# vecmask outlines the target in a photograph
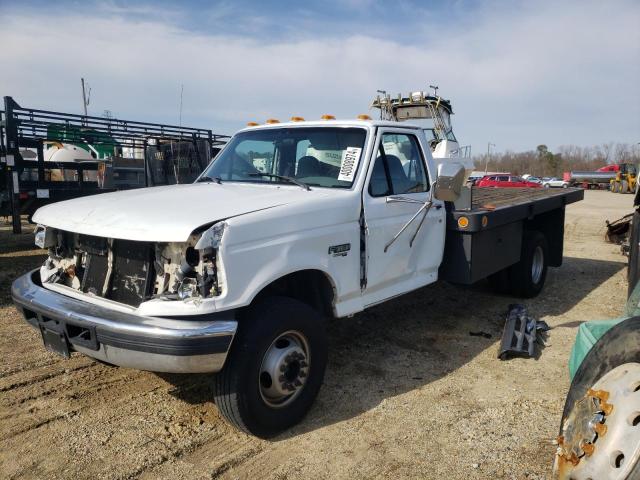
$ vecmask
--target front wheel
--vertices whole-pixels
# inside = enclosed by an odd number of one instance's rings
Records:
[[[250,306],[240,320],[237,334],[223,370],[216,375],[214,387],[215,402],[221,414],[233,425],[247,433],[264,438],[271,437],[298,423],[309,410],[322,384],[327,360],[327,342],[324,320],[320,314],[306,304],[288,297],[268,297]]]

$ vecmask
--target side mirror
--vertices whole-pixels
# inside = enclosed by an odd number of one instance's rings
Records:
[[[452,202],[458,199],[462,190],[465,174],[465,169],[461,164],[453,162],[440,163],[437,170],[438,174],[437,180],[435,186],[435,198],[439,199],[439,200]]]

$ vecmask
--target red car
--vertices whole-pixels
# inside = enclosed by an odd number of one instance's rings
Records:
[[[493,174],[491,175],[487,175],[477,182],[475,186],[481,187],[508,188],[508,187],[531,188],[542,188],[542,184],[527,181],[518,176],[507,174]]]

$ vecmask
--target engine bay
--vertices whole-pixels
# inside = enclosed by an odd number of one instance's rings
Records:
[[[200,245],[202,234],[193,234],[185,243],[158,243],[98,237],[53,229],[39,226],[36,232],[36,245],[48,249],[49,255],[40,270],[41,284],[56,284],[65,286],[92,296],[97,296],[135,307],[146,301],[156,298],[167,300],[196,300],[220,295],[222,286],[218,273],[217,249],[209,245]]]

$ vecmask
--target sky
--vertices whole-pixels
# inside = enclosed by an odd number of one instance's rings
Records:
[[[495,145],[491,151],[530,150],[543,143],[552,149],[569,144],[584,146],[615,142],[637,145],[640,140],[640,0],[590,1],[510,1],[484,0],[419,1],[405,0],[245,1],[122,2],[117,0],[91,1],[0,1],[0,95],[11,95],[22,107],[82,113],[81,76],[91,85],[89,114],[100,115],[108,109],[116,118],[179,124],[182,91],[182,125],[212,129],[215,133],[232,134],[250,121],[262,122],[273,117],[283,121],[294,115],[317,120],[323,113],[350,119],[361,113],[377,114],[368,108],[378,89],[394,94],[439,87],[438,93],[452,101],[454,131],[462,145],[471,145],[473,154],[486,152],[488,141]]]

